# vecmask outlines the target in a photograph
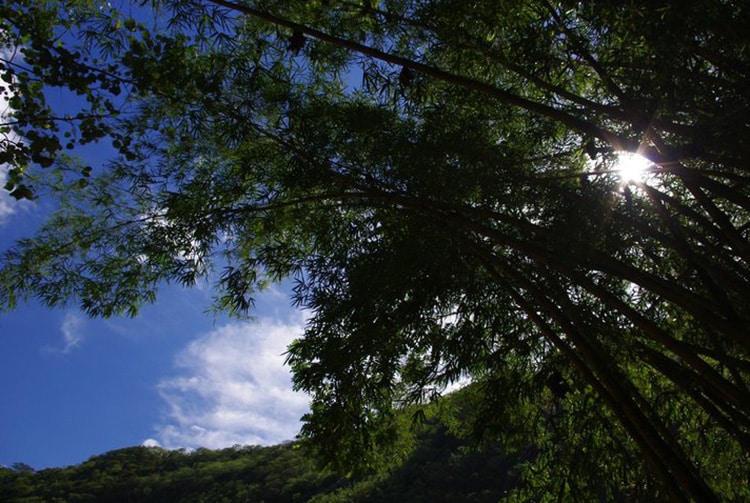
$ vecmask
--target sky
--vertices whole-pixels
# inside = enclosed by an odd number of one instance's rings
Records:
[[[238,444],[269,445],[293,439],[300,428],[300,418],[308,409],[308,397],[292,391],[289,369],[283,365],[286,345],[302,333],[305,321],[303,312],[292,309],[287,285],[276,285],[258,296],[253,321],[232,320],[205,313],[211,301],[210,284],[191,289],[164,285],[155,304],[146,306],[136,318],[89,319],[75,308],[52,310],[31,302],[0,316],[0,465],[9,466],[19,461],[38,469],[76,464],[109,450],[136,445],[158,445],[167,448],[221,448]],[[17,202],[0,189],[0,253],[21,237],[29,235],[42,222],[47,211],[43,203]],[[0,166],[0,187],[6,174]],[[94,158],[106,155],[94,150]]]

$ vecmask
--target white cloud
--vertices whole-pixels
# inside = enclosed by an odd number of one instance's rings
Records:
[[[86,319],[77,312],[68,312],[64,318],[60,328],[62,335],[62,345],[58,347],[54,346],[45,346],[43,349],[49,352],[67,354],[79,346],[84,341],[83,329]]]
[[[68,353],[72,350],[80,345],[83,340],[83,336],[81,330],[85,320],[79,313],[68,313],[63,321],[61,329],[63,336],[63,347],[61,351],[64,353]]]
[[[161,447],[160,443],[157,440],[152,438],[148,438],[142,442],[141,446],[146,447]]]
[[[177,357],[176,364],[181,370],[178,376],[160,381],[159,390],[168,407],[166,423],[157,428],[157,442],[167,448],[220,448],[238,444],[269,445],[293,439],[300,427],[299,419],[308,409],[308,396],[292,391],[290,371],[283,365],[286,346],[303,332],[304,322],[300,315],[298,319],[286,322],[265,318],[245,323],[235,322],[219,327],[189,344]]]

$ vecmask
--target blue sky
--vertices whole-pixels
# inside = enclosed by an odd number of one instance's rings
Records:
[[[0,464],[26,463],[38,469],[73,464],[111,449],[142,444],[158,444],[168,448],[222,447],[237,444],[272,444],[293,438],[300,426],[299,417],[307,411],[308,398],[291,390],[288,368],[283,365],[285,346],[302,332],[304,324],[303,314],[292,309],[284,285],[274,287],[258,297],[254,321],[244,322],[217,317],[204,311],[210,302],[210,285],[193,289],[164,286],[157,304],[146,306],[136,319],[89,319],[73,308],[53,311],[32,303],[10,313],[0,313],[0,447]],[[4,192],[0,197],[0,251],[11,245],[16,238],[31,231],[43,219],[45,211],[41,204],[12,202]]]

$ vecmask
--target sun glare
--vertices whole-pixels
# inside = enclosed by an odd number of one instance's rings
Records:
[[[638,154],[630,152],[618,152],[615,168],[619,173],[622,182],[643,181],[648,172],[648,168],[652,166],[652,163],[644,157]]]

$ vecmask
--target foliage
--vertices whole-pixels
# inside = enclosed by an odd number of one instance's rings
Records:
[[[7,90],[18,120],[3,159],[12,164],[9,188],[18,198],[47,192],[61,201],[61,209],[38,234],[6,252],[0,272],[0,300],[7,308],[30,296],[54,307],[75,299],[89,315],[135,314],[164,280],[192,284],[202,275],[216,280],[216,307],[240,315],[252,307],[252,294],[268,282],[290,277],[296,281],[294,301],[313,313],[304,336],[289,347],[297,387],[314,395],[302,435],[335,465],[368,470],[403,455],[394,406],[428,400],[449,383],[469,377],[478,389],[476,431],[522,445],[558,446],[529,462],[529,498],[589,498],[607,478],[608,496],[703,501],[750,498],[747,466],[750,447],[748,209],[749,12],[743,2],[599,2],[407,0],[250,2],[169,0],[142,3],[159,21],[152,31],[111,7],[71,0],[13,4],[2,11],[6,46],[20,47],[31,69],[4,59]],[[119,153],[109,164],[90,170],[60,152],[44,93],[57,86],[83,91],[86,105],[98,115],[81,142],[110,136]],[[625,180],[617,174],[617,151],[641,152],[652,163],[644,180]],[[119,108],[111,104],[119,86],[128,90]],[[83,184],[70,174],[85,173]]]

